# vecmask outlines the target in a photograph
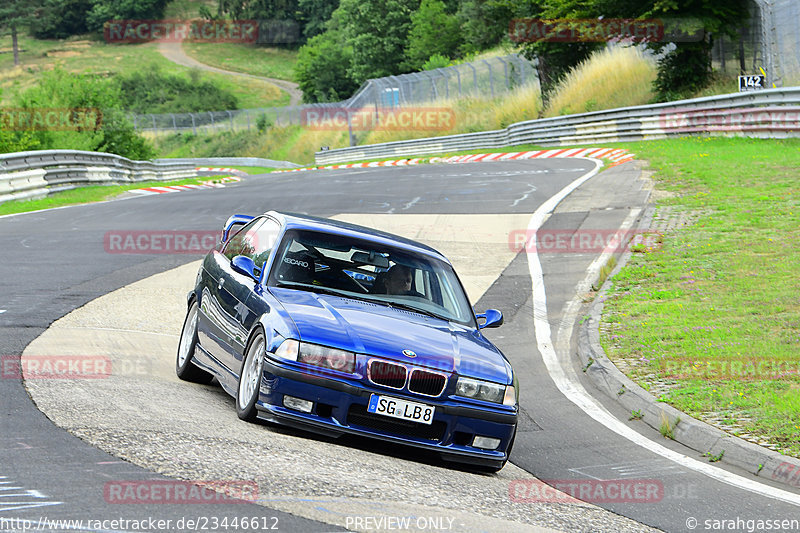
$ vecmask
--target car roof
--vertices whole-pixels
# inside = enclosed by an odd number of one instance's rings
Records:
[[[270,216],[282,222],[289,229],[304,229],[328,232],[340,235],[347,235],[357,238],[380,242],[426,255],[432,256],[450,265],[449,260],[434,248],[413,240],[394,234],[346,222],[310,215],[287,212],[271,211],[264,214]]]

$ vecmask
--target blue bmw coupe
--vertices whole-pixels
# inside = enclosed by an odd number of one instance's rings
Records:
[[[509,361],[479,330],[502,325],[502,314],[494,309],[476,315],[452,266],[444,256],[426,245],[376,230],[327,219],[271,211],[257,217],[234,215],[226,222],[219,245],[206,256],[197,276],[195,289],[188,295],[188,308],[175,363],[179,379],[208,383],[213,376],[235,400],[238,417],[251,422],[257,418],[333,436],[353,434],[440,452],[444,459],[469,464],[481,470],[497,471],[507,463],[517,428],[518,384]]]

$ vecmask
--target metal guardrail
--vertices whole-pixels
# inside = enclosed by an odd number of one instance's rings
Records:
[[[300,167],[300,165],[287,161],[274,160],[255,157],[209,157],[205,158],[183,158],[155,159],[154,162],[159,163],[183,163],[192,164],[198,166],[208,166],[212,167],[221,166],[241,166],[256,167],[279,168],[295,168]]]
[[[71,150],[43,150],[6,154],[0,155],[0,203],[10,200],[34,198],[84,185],[132,183],[146,181],[168,181],[196,177],[195,163],[135,161],[113,154]]]
[[[528,144],[552,146],[661,139],[668,137],[701,133],[715,135],[741,135],[769,138],[800,137],[800,86],[694,99],[658,104],[623,108],[520,122],[501,130],[436,137],[335,149],[315,153],[316,164],[330,164],[356,160],[411,156]]]

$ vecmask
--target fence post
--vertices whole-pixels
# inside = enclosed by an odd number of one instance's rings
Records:
[[[472,69],[473,73],[473,93],[477,91],[478,90],[477,71],[475,67],[472,63],[466,63],[466,65],[470,67]]]
[[[173,129],[177,134],[177,130],[178,131],[176,122],[175,115],[171,113],[170,115],[171,115],[173,125]]]
[[[458,94],[460,98],[462,95],[462,88],[461,81],[460,72],[458,68],[454,68],[456,74],[458,87]]]
[[[189,115],[190,115],[192,123],[192,128],[194,136],[195,135],[197,135],[197,132],[195,118],[194,113],[190,113]]]
[[[489,70],[489,76],[490,86],[492,98],[494,98],[495,95],[493,79],[493,74],[491,64],[485,59],[481,61],[487,65],[487,66]]]
[[[447,69],[443,68],[438,68],[437,70],[444,79],[445,80],[446,98],[450,99],[449,98],[449,77],[447,73]]]
[[[511,89],[511,84],[509,78],[508,66],[506,62],[500,57],[495,58],[500,61],[503,65],[504,70],[504,74],[506,85],[506,89],[509,90]]]
[[[427,77],[432,89],[432,93],[433,99],[434,101],[438,99],[438,92],[435,83],[431,74],[427,71],[421,71],[421,73],[425,75]]]

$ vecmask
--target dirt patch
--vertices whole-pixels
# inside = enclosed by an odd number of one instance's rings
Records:
[[[61,58],[72,57],[76,57],[82,55],[82,52],[73,50],[52,50],[45,53],[47,57]]]

